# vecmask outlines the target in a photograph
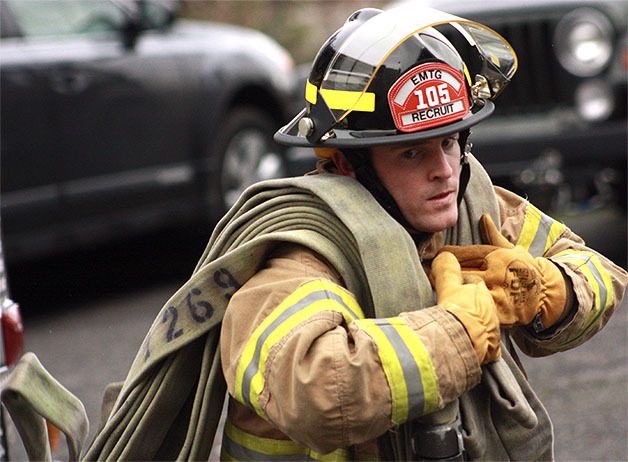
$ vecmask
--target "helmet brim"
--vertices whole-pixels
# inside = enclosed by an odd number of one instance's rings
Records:
[[[334,137],[324,138],[317,142],[310,142],[307,137],[298,134],[299,121],[307,116],[307,110],[303,109],[294,119],[276,132],[273,138],[278,143],[283,145],[301,147],[363,148],[368,147],[411,144],[418,141],[450,135],[467,129],[479,123],[489,117],[493,112],[495,107],[492,101],[486,100],[483,105],[477,112],[469,114],[461,120],[442,126],[426,130],[410,133],[402,133],[396,130],[350,130],[337,128],[333,129]]]

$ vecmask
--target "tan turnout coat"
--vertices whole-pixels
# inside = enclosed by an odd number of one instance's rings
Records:
[[[342,292],[343,281],[331,266],[315,253],[302,247],[286,244],[276,249],[261,270],[246,283],[231,299],[223,321],[220,346],[224,373],[230,394],[228,416],[223,445],[223,459],[256,458],[256,449],[275,451],[277,455],[301,454],[312,459],[329,458],[369,459],[377,456],[376,438],[397,423],[393,421],[394,395],[377,340],[363,322],[348,319],[336,310],[326,309],[325,301],[278,334],[259,360],[263,369],[263,380],[256,407],[238,397],[243,358],[259,328],[294,293],[318,280]],[[586,246],[580,237],[515,194],[496,187],[502,225],[501,232],[510,242],[529,248],[539,245],[539,228],[542,239],[540,253],[561,267],[573,287],[572,309],[565,320],[555,329],[543,336],[537,336],[524,327],[515,328],[510,333],[522,351],[530,356],[540,356],[575,347],[585,341],[604,326],[623,295],[627,279],[626,272]],[[401,322],[416,335],[435,374],[434,386],[429,399],[439,408],[475,386],[481,378],[481,370],[470,341],[462,325],[438,306],[417,310],[408,305],[399,316]],[[438,232],[420,246],[419,254],[426,268],[443,244],[443,234]]]

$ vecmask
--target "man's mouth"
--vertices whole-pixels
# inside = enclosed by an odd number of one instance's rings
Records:
[[[442,200],[447,198],[454,192],[450,190],[449,190],[447,191],[442,192],[430,197],[428,200],[434,200],[434,201],[438,200]]]

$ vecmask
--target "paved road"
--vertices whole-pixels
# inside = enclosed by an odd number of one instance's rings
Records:
[[[174,244],[160,236],[153,239],[143,239],[121,246],[112,246],[96,251],[67,256],[61,261],[44,261],[37,264],[8,269],[13,278],[14,296],[21,302],[25,318],[27,350],[35,352],[50,372],[84,402],[92,427],[92,434],[98,424],[101,393],[106,383],[123,379],[146,330],[160,307],[184,280],[200,253],[201,245]],[[558,461],[628,461],[628,312],[625,300],[622,307],[602,332],[588,343],[571,351],[546,358],[525,360],[531,380],[553,418],[556,429],[556,455]],[[625,259],[625,217],[603,217],[609,221],[604,228],[619,230],[620,243],[596,238],[600,217],[581,225],[579,232],[592,237],[601,249]],[[24,453],[17,451],[18,460]]]

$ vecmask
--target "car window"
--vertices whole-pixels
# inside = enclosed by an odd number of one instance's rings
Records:
[[[19,25],[22,35],[28,37],[91,34],[99,34],[121,30],[126,20],[125,12],[113,3],[108,1],[44,0],[1,0],[9,4],[16,21]]]

